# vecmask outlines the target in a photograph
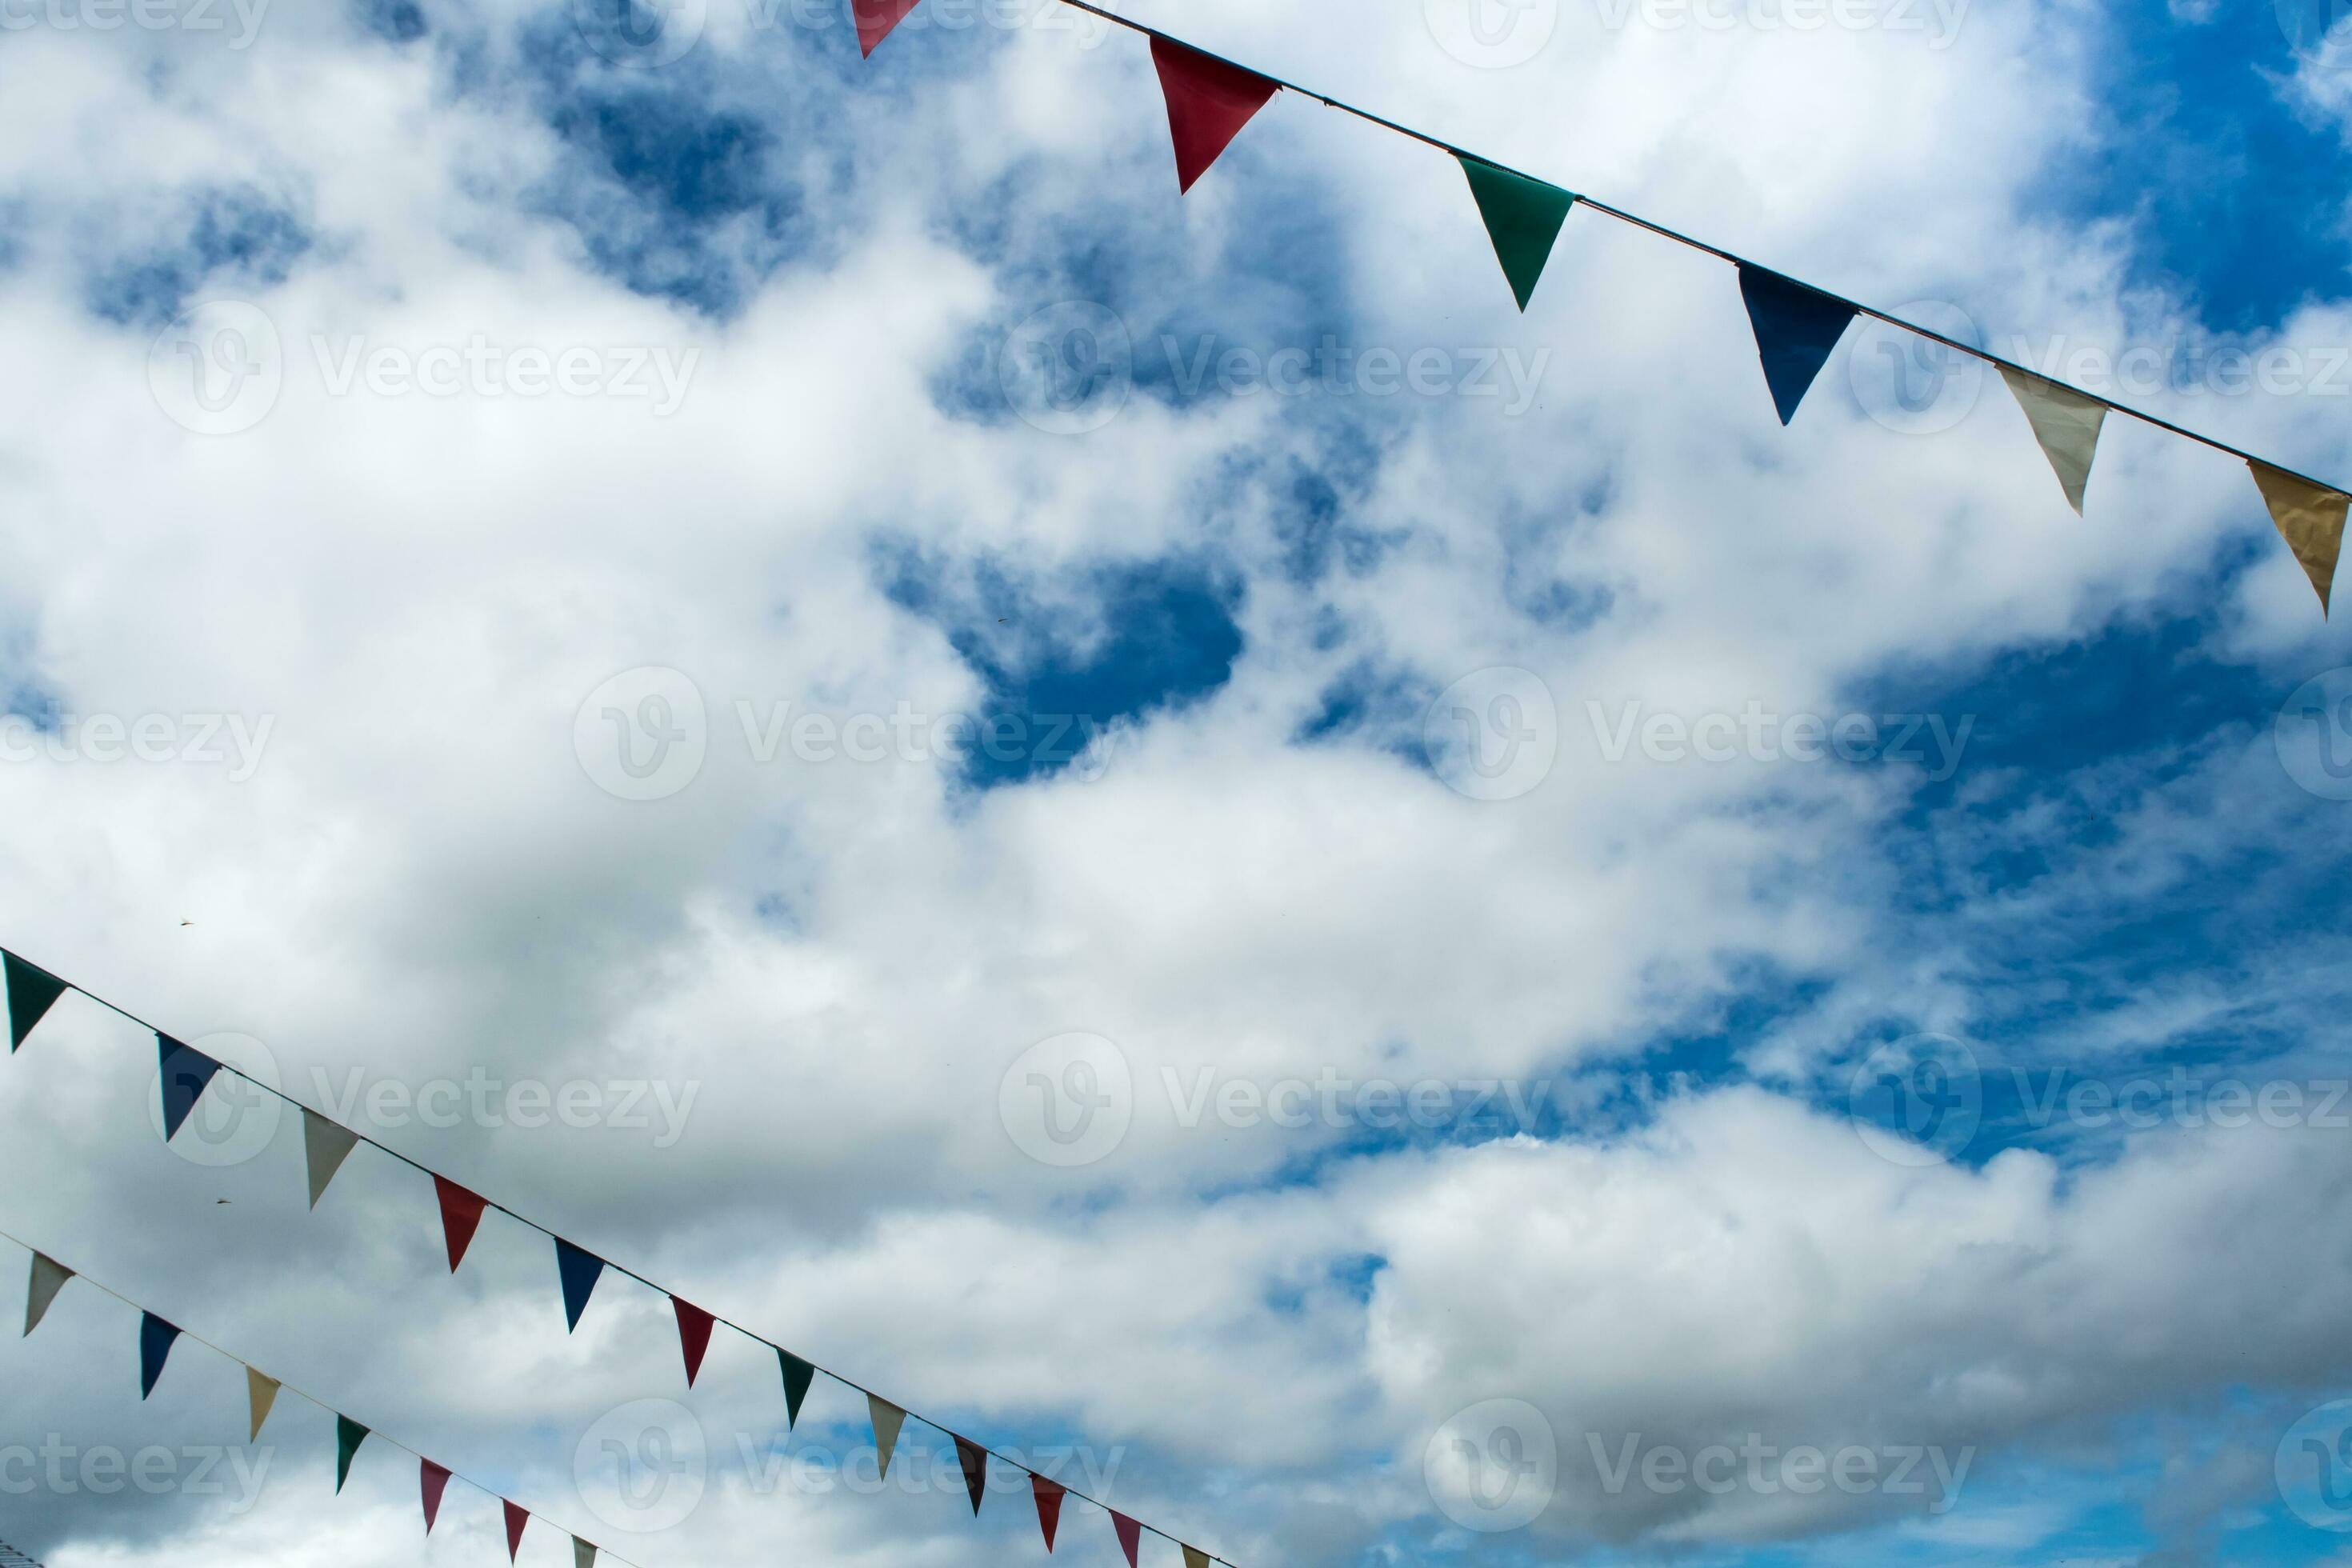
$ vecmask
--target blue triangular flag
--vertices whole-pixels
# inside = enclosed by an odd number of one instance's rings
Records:
[[[1766,269],[1743,262],[1738,265],[1739,282],[1767,380],[1781,423],[1788,426],[1812,382],[1856,312],[1853,305]]]
[[[147,1399],[161,1375],[171,1348],[182,1331],[153,1314],[142,1310],[141,1337],[142,1377],[142,1399]]]
[[[605,1266],[603,1260],[558,1237],[555,1241],[569,1330],[575,1330],[592,1292]]]
[[[157,1036],[161,1070],[161,1089],[165,1139],[167,1142],[176,1134],[222,1064],[208,1056],[159,1031]]]

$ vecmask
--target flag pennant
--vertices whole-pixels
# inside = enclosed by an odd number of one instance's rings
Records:
[[[2319,595],[2325,616],[2328,612],[2332,585],[2352,496],[2312,484],[2263,463],[2250,460],[2249,465],[2279,533],[2284,538]]]
[[[593,1568],[598,1552],[598,1547],[579,1538],[573,1537],[574,1568]]]
[[[222,1064],[209,1056],[158,1031],[162,1100],[165,1142],[170,1142],[179,1131]]]
[[[851,0],[862,55],[869,58],[880,43],[916,5],[919,0]]]
[[[451,1474],[450,1470],[428,1459],[422,1459],[421,1464],[421,1494],[426,1531],[429,1536],[437,1520],[437,1516]]]
[[[347,1479],[353,1458],[371,1430],[343,1415],[337,1414],[337,1473],[336,1492],[340,1493]]]
[[[444,1223],[447,1254],[451,1273],[456,1272],[476,1233],[486,1208],[486,1199],[436,1174],[433,1177]]]
[[[681,1340],[688,1387],[693,1387],[707,1351],[715,1321],[713,1315],[673,1296],[672,1300]]]
[[[1466,155],[1459,159],[1497,257],[1521,310],[1525,310],[1554,246],[1559,232],[1577,197],[1565,189],[1527,178]]]
[[[1138,1521],[1113,1510],[1111,1515],[1117,1537],[1130,1568],[1137,1568],[1141,1527]]]
[[[514,1561],[519,1552],[520,1542],[530,1516],[528,1511],[512,1502],[502,1499],[506,1532],[509,1546],[510,1562]]]
[[[173,1344],[181,1334],[181,1330],[152,1313],[142,1310],[141,1333],[142,1392],[142,1401],[150,1396],[159,1379]]]
[[[575,1330],[592,1292],[605,1266],[604,1261],[559,1237],[554,1239],[569,1331]]]
[[[327,1187],[358,1142],[358,1134],[304,1107],[302,1114],[310,1206],[315,1210]]]
[[[961,1436],[954,1439],[968,1492],[975,1517],[980,1513],[986,1481],[986,1453],[976,1445]]]
[[[2083,512],[2084,492],[2107,405],[2082,394],[2031,374],[2000,365],[2001,375],[2024,414],[2068,500],[2079,517]]]
[[[878,1459],[879,1476],[885,1479],[907,1414],[898,1406],[869,1394],[869,1413]]]
[[[813,1364],[779,1348],[778,1352],[788,1407],[788,1429],[796,1424],[799,1412],[812,1384],[815,1370]]]
[[[1181,191],[1186,193],[1277,89],[1277,84],[1234,64],[1154,35],[1150,49],[1167,105]]]
[[[1786,426],[1855,312],[1853,306],[1771,271],[1742,262],[1738,268],[1741,289],[1769,390],[1781,423]]]
[[[1049,1553],[1053,1552],[1066,1489],[1045,1478],[1033,1473],[1032,1479],[1035,1503],[1046,1548]]]
[[[40,1322],[66,1282],[74,1277],[74,1272],[36,1250],[32,1255],[24,1335],[28,1336]]]
[[[1181,1549],[1186,1568],[1210,1568],[1211,1560],[1207,1553],[1200,1549],[1190,1545],[1181,1545]]]
[[[5,973],[5,988],[10,1026],[12,1055],[22,1045],[35,1026],[68,986],[67,983],[10,952],[0,951],[0,973]]]
[[[250,1426],[248,1442],[257,1441],[281,1388],[280,1383],[249,1366],[247,1370],[248,1387]]]

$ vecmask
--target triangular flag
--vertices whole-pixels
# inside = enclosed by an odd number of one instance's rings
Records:
[[[1137,1568],[1141,1527],[1138,1521],[1113,1510],[1111,1515],[1118,1539],[1130,1568]]]
[[[158,1031],[162,1100],[165,1140],[168,1143],[178,1131],[222,1064],[209,1056]]]
[[[369,1429],[346,1416],[337,1414],[337,1476],[336,1489],[339,1494],[346,1481],[353,1457],[369,1434]]]
[[[2038,376],[2003,365],[1999,369],[2025,415],[2074,510],[2082,515],[2084,492],[2107,405]]]
[[[437,1520],[437,1516],[451,1474],[448,1469],[428,1459],[421,1460],[421,1493],[426,1531],[429,1535]]]
[[[246,1369],[247,1373],[250,1421],[249,1442],[256,1441],[273,1406],[281,1386],[279,1382],[249,1366]]]
[[[502,1500],[507,1537],[509,1541],[510,1562],[514,1561],[519,1552],[520,1542],[530,1518],[528,1511],[510,1501]]]
[[[574,1536],[573,1542],[575,1568],[593,1568],[598,1552],[597,1547]]]
[[[180,1329],[150,1312],[142,1310],[141,1334],[142,1400],[150,1396],[161,1374],[173,1344],[181,1334]]]
[[[2352,496],[2307,482],[2265,464],[2250,460],[2250,467],[2275,524],[2319,595],[2324,615],[2328,611],[2332,585]]]
[[[878,1459],[879,1477],[885,1478],[906,1415],[905,1410],[869,1394],[869,1413]]]
[[[302,1112],[310,1205],[314,1210],[325,1190],[355,1146],[359,1135],[306,1108]]]
[[[1532,180],[1465,155],[1459,159],[1497,257],[1521,310],[1525,310],[1555,243],[1556,237],[1577,197],[1565,189]]]
[[[1155,35],[1150,48],[1167,105],[1181,191],[1187,191],[1276,89],[1277,84],[1242,68]]]
[[[986,1454],[978,1446],[961,1436],[955,1436],[954,1441],[975,1517],[980,1512],[986,1482]]]
[[[1066,1489],[1045,1478],[1033,1473],[1032,1479],[1035,1503],[1048,1554],[1053,1552]]]
[[[32,1255],[31,1271],[28,1282],[26,1314],[24,1332],[27,1337],[40,1322],[64,1284],[74,1276],[74,1272],[36,1250]]]
[[[66,982],[9,952],[0,952],[0,973],[4,973],[6,1002],[10,1023],[12,1054],[24,1043],[30,1032],[68,986]]]
[[[1200,1549],[1190,1545],[1182,1545],[1181,1548],[1186,1568],[1209,1568],[1212,1561],[1207,1553]]]
[[[788,1407],[788,1429],[796,1424],[799,1411],[812,1384],[815,1370],[813,1364],[779,1348],[778,1352]]]
[[[713,1315],[673,1296],[672,1300],[680,1335],[688,1386],[693,1386],[707,1352],[715,1321]]]
[[[1852,305],[1771,271],[1743,262],[1738,268],[1740,286],[1768,383],[1781,423],[1787,425],[1855,312]]]
[[[594,1287],[605,1266],[603,1260],[558,1237],[555,1241],[562,1286],[569,1330],[575,1330]]]
[[[436,1174],[433,1177],[444,1223],[447,1255],[452,1274],[456,1272],[476,1233],[486,1208],[486,1199]]]
[[[916,5],[919,0],[853,0],[852,7],[863,56],[870,58],[877,46]]]

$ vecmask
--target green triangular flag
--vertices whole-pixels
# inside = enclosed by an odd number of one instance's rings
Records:
[[[247,1370],[250,1415],[250,1428],[249,1442],[257,1440],[281,1387],[280,1383],[248,1366]]]
[[[20,1047],[35,1026],[68,986],[66,982],[9,952],[0,952],[0,975],[4,975],[10,1025],[12,1054]]]
[[[1465,155],[1459,159],[1496,254],[1522,311],[1526,309],[1552,249],[1559,231],[1578,196],[1564,189],[1532,180]]]
[[[869,1412],[878,1458],[879,1476],[885,1479],[907,1414],[903,1409],[869,1394]]]
[[[2279,532],[2284,538],[2321,599],[2324,617],[2328,610],[2332,586],[2351,500],[2345,493],[2318,487],[2268,465],[2250,460],[2249,466]]]
[[[63,1285],[73,1277],[72,1271],[36,1250],[33,1254],[28,1288],[26,1314],[24,1333],[28,1336],[40,1322]]]
[[[356,1145],[358,1134],[321,1116],[305,1107],[302,1112],[310,1205],[314,1209],[337,1172]]]
[[[575,1568],[593,1568],[599,1548],[574,1536],[573,1541]]]
[[[2107,405],[2041,377],[2002,365],[2000,373],[2024,413],[2074,510],[2083,514],[2084,496]]]
[[[339,1414],[337,1417],[337,1437],[338,1450],[336,1491],[340,1493],[347,1478],[354,1455],[369,1433],[369,1429]]]
[[[812,1384],[815,1370],[813,1364],[779,1348],[778,1352],[788,1405],[788,1428],[796,1426],[799,1410]]]

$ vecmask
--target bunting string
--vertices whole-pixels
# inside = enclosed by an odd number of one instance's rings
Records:
[[[450,1270],[457,1271],[486,1212],[495,1211],[554,1242],[568,1331],[575,1331],[597,1282],[609,1270],[668,1299],[675,1309],[689,1388],[698,1377],[712,1329],[721,1325],[777,1355],[785,1388],[788,1428],[796,1424],[804,1399],[818,1373],[866,1399],[880,1468],[886,1474],[904,1422],[910,1417],[956,1443],[976,1511],[990,1458],[1031,1477],[1050,1552],[1062,1498],[1074,1498],[1109,1514],[1130,1568],[1136,1568],[1139,1536],[1146,1532],[1180,1548],[1188,1568],[1238,1565],[1112,1509],[1108,1503],[1043,1477],[1008,1455],[979,1444],[726,1317],[693,1305],[642,1273],[587,1250],[506,1205],[474,1192],[371,1135],[338,1122],[292,1096],[188,1045],[122,1006],[5,950],[0,950],[0,984],[8,1010],[12,1056],[64,993],[74,992],[153,1036],[157,1042],[165,1141],[174,1138],[211,1081],[224,1073],[299,1110],[303,1121],[308,1197],[313,1210],[351,1152],[362,1142],[433,1180]],[[47,1280],[37,1250],[26,1331],[36,1325],[68,1274]],[[164,1338],[151,1363],[158,1373],[171,1342]],[[254,1410],[256,1432],[268,1408],[257,1391]]]

